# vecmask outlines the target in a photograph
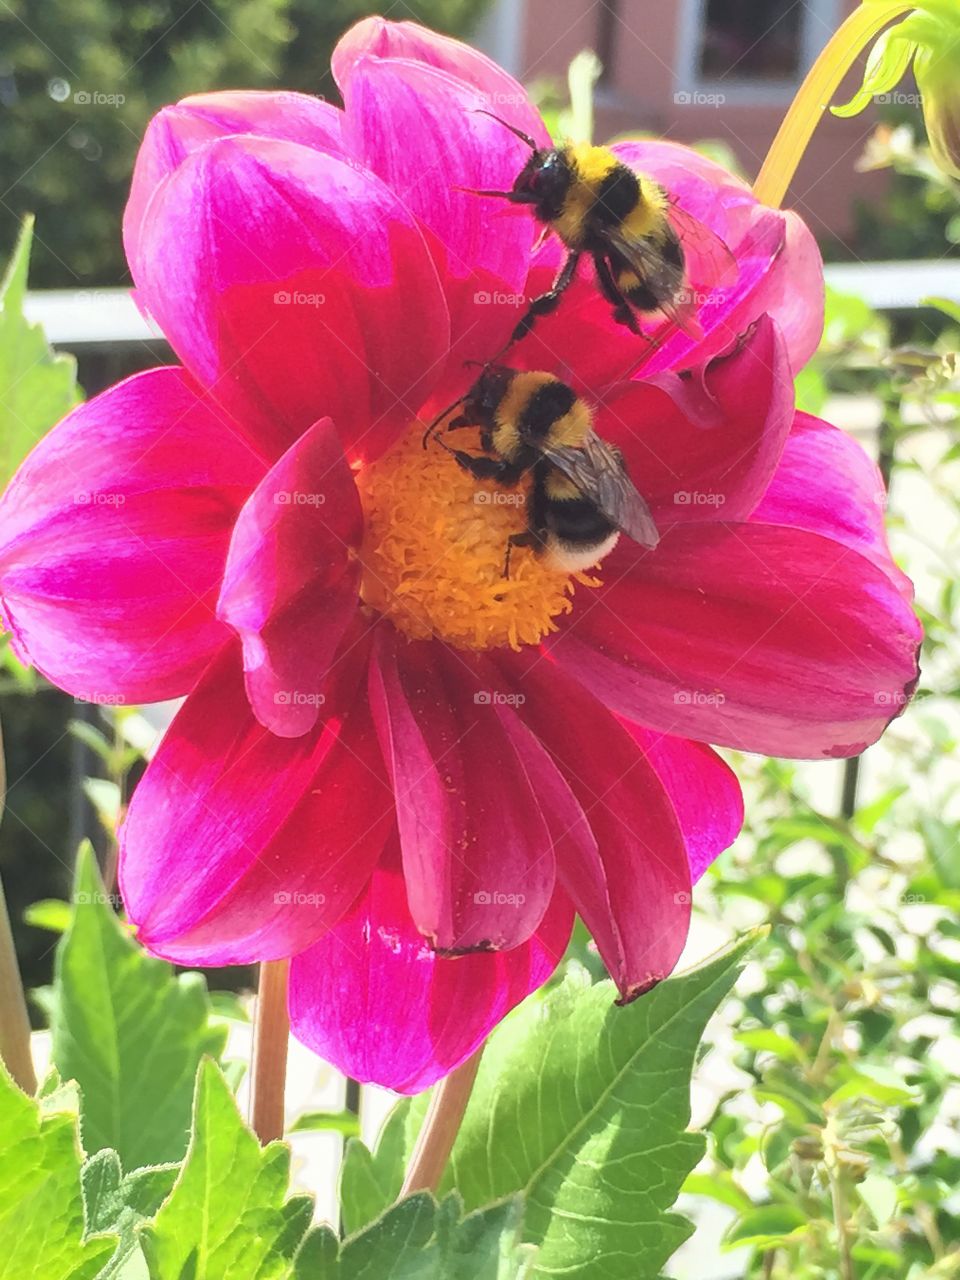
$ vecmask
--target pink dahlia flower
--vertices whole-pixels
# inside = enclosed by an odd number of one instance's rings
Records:
[[[0,505],[0,587],[5,618],[21,656],[72,694],[137,702],[188,696],[135,793],[121,833],[121,884],[128,913],[148,949],[180,963],[214,965],[291,957],[290,1004],[295,1035],[348,1073],[405,1091],[420,1090],[464,1059],[509,1009],[551,975],[580,912],[626,1001],[673,968],[687,935],[691,883],[738,832],[743,812],[737,781],[707,742],[778,755],[828,757],[855,753],[877,738],[914,685],[919,634],[906,582],[885,546],[881,479],[860,449],[833,426],[794,411],[792,376],[816,348],[822,319],[822,273],[812,237],[798,219],[760,206],[739,181],[690,150],[663,142],[623,143],[618,154],[657,177],[732,248],[739,275],[701,306],[702,343],[677,335],[630,380],[648,345],[613,322],[588,273],[514,354],[527,365],[560,373],[597,404],[597,430],[621,449],[663,535],[652,553],[624,539],[596,571],[566,579],[525,551],[502,579],[503,545],[523,513],[420,441],[424,425],[508,338],[523,299],[548,279],[560,249],[549,241],[536,251],[532,218],[457,189],[510,187],[526,149],[477,106],[488,107],[546,143],[545,128],[518,84],[479,53],[413,25],[365,20],[346,35],[333,57],[344,109],[288,92],[196,96],[161,112],[149,127],[135,170],[124,236],[140,305],[159,322],[182,364],[138,374],[75,410],[32,452]]]

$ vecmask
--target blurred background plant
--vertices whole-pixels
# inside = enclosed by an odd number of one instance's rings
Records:
[[[745,792],[748,824],[696,894],[696,932],[719,941],[765,920],[774,926],[710,1028],[697,1078],[698,1105],[710,1137],[708,1156],[687,1182],[685,1207],[698,1218],[712,1201],[724,1239],[700,1245],[673,1260],[671,1275],[804,1280],[914,1280],[960,1276],[960,786],[955,758],[960,728],[960,585],[960,443],[958,439],[960,306],[946,298],[879,314],[860,299],[833,292],[821,351],[797,384],[801,406],[849,428],[877,458],[890,489],[889,522],[898,559],[915,580],[926,631],[921,690],[878,747],[845,767],[735,759]],[[172,33],[153,47],[177,16],[172,4],[48,3],[40,11],[14,0],[0,7],[0,110],[13,127],[0,130],[0,163],[27,174],[3,200],[8,212],[35,209],[42,215],[30,282],[34,285],[123,280],[118,220],[139,135],[153,108],[200,86],[276,84],[330,94],[321,74],[337,34],[369,6],[252,0],[228,7],[185,4]],[[10,804],[0,836],[0,861],[28,986],[48,984],[54,945],[72,917],[66,899],[78,841],[91,836],[112,893],[113,829],[156,731],[140,710],[74,702],[22,668],[5,643],[0,653],[0,714],[6,727]],[[960,242],[958,185],[934,169],[917,130],[919,110],[895,113],[873,133],[859,167],[893,173],[886,201],[862,204],[858,245],[862,256],[942,258]],[[22,319],[27,250],[22,247],[2,298],[0,361],[4,480],[27,449],[78,396],[72,363],[54,355]],[[554,133],[589,134],[600,64],[590,53],[574,60],[568,81],[540,79],[535,92]],[[404,12],[447,30],[467,30],[482,4],[434,2],[406,7]],[[16,390],[27,367],[56,368],[57,394],[47,401]],[[599,978],[597,955],[581,929],[569,956]],[[73,99],[94,92],[125,94],[124,108]],[[68,133],[54,166],[29,164]],[[701,149],[730,163],[730,148],[720,139]],[[242,986],[243,974],[210,974],[213,983]],[[101,378],[90,364],[80,374],[92,392]]]
[[[0,251],[5,258],[12,247],[18,218],[35,213],[39,232],[32,277],[35,286],[78,287],[83,284],[120,284],[128,279],[120,237],[120,223],[134,157],[148,119],[158,108],[201,89],[282,87],[327,96],[336,95],[329,71],[330,51],[343,31],[372,8],[359,0],[165,0],[13,0],[0,6],[0,166],[3,212]],[[485,0],[410,0],[399,15],[454,34],[466,30],[483,7]]]

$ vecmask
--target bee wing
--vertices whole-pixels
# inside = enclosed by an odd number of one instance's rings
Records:
[[[629,478],[619,453],[592,432],[581,447],[543,447],[542,452],[544,457],[561,471],[618,528],[643,547],[651,549],[659,543],[659,533],[648,506]]]
[[[648,286],[655,296],[662,299],[658,309],[676,325],[698,341],[703,335],[697,319],[696,301],[688,288],[684,270],[665,258],[652,242],[636,237],[625,236],[619,228],[610,228],[604,232],[605,238],[615,252]]]
[[[723,240],[710,228],[681,206],[671,197],[668,201],[668,217],[684,247],[696,265],[695,275],[698,283],[709,284],[714,287],[730,285],[736,281],[738,274],[736,258]]]

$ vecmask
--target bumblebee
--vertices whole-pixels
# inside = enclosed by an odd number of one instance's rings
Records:
[[[663,313],[673,324],[699,337],[696,301],[688,281],[688,254],[696,257],[698,274],[712,285],[728,284],[736,275],[736,262],[726,245],[708,228],[676,204],[660,184],[628,167],[608,148],[575,142],[551,149],[538,148],[533,138],[496,116],[492,116],[529,146],[532,154],[509,191],[471,190],[473,194],[504,199],[512,203],[531,206],[536,219],[557,234],[569,252],[549,291],[532,300],[512,334],[508,347],[528,333],[538,317],[554,311],[573,279],[583,254],[591,255],[599,288],[612,306],[615,319],[640,335],[637,314]]]
[[[508,578],[513,548],[528,547],[558,570],[573,572],[596,564],[614,549],[621,531],[647,549],[656,546],[660,537],[648,507],[627,474],[620,452],[594,433],[592,409],[567,384],[550,374],[488,365],[462,401],[462,412],[447,425],[446,432],[479,426],[482,455],[453,448],[436,431],[449,409],[425,431],[424,447],[432,436],[475,478],[513,487],[529,474],[533,479],[527,503],[527,528],[508,538],[503,574]]]

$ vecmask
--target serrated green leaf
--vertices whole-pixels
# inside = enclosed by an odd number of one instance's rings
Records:
[[[752,935],[691,972],[670,979],[628,1008],[614,1008],[615,990],[609,981],[591,986],[583,975],[570,977],[559,987],[528,1001],[502,1023],[489,1042],[441,1190],[457,1187],[469,1210],[520,1192],[526,1198],[524,1240],[538,1247],[530,1276],[576,1275],[584,1280],[636,1280],[636,1276],[654,1276],[692,1229],[685,1220],[669,1212],[684,1179],[704,1152],[704,1139],[688,1132],[690,1078],[702,1028],[733,981],[752,940]],[[417,1130],[410,1102],[399,1107],[396,1133],[405,1135],[407,1157]],[[386,1175],[393,1177],[399,1161],[391,1154]],[[373,1163],[382,1182],[379,1148]]]
[[[33,223],[28,217],[24,223],[0,290],[0,485],[4,485],[36,442],[79,401],[74,358],[52,352],[39,325],[28,323],[23,314]]]
[[[116,1250],[96,1280],[116,1280],[120,1277],[147,1276],[146,1264],[140,1252],[137,1234],[139,1227],[154,1216],[171,1191],[178,1173],[178,1165],[165,1165],[140,1169],[124,1176],[119,1158],[113,1150],[101,1150],[86,1163],[80,1172],[87,1232],[108,1231],[120,1237]]]
[[[429,1103],[429,1091],[416,1097],[403,1099],[392,1109],[382,1129],[375,1149],[372,1153],[360,1139],[351,1139],[346,1144],[340,1176],[340,1198],[344,1227],[348,1235],[356,1232],[379,1217],[399,1196],[408,1159]]]
[[[347,1238],[339,1248],[336,1238],[324,1227],[310,1234],[297,1257],[295,1280],[517,1280],[526,1270],[527,1254],[519,1244],[522,1203],[519,1198],[511,1198],[461,1218],[462,1202],[455,1192],[438,1205],[431,1195],[422,1192],[399,1202],[361,1232]]]
[[[57,947],[52,1012],[52,1059],[64,1078],[76,1078],[82,1092],[81,1129],[85,1149],[91,1154],[106,1147],[116,1150],[125,1169],[179,1161],[185,1152],[194,1078],[202,1056],[222,1053],[226,1038],[225,1028],[208,1025],[210,1009],[204,982],[199,974],[175,976],[171,966],[146,954],[118,922],[103,887],[90,847],[86,845],[78,855],[73,922]]]
[[[93,1280],[113,1251],[117,1237],[100,1235],[84,1240],[84,1216],[80,1185],[81,1152],[77,1130],[77,1117],[70,1094],[58,1085],[41,1102],[22,1094],[0,1063],[0,1280]]]
[[[140,1240],[152,1280],[264,1280],[285,1280],[292,1275],[292,1262],[309,1224],[313,1201],[304,1195],[288,1198],[290,1149],[278,1141],[263,1148],[241,1119],[232,1093],[216,1063],[206,1058],[198,1070],[189,1150],[172,1192],[152,1223],[141,1230]]]

